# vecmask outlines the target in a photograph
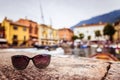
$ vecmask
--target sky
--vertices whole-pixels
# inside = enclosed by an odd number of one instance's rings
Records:
[[[0,0],[0,21],[1,23],[5,16],[7,17],[7,18],[12,20],[15,21],[21,18],[26,18],[34,21],[38,23],[39,24],[43,24],[52,25],[52,27],[57,29],[62,28],[69,28],[74,25],[83,20],[85,20],[93,17],[96,16],[106,13],[111,12],[111,11],[120,9],[120,0]],[[43,14],[43,18],[42,19],[41,14]],[[41,4],[41,9],[40,7]]]

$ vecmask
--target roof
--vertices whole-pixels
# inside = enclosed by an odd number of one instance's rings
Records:
[[[22,24],[18,22],[13,22],[13,21],[9,19],[8,20],[6,16],[4,20],[8,22],[13,25],[23,26],[24,27],[29,27],[26,25]]]
[[[108,23],[100,23],[96,24],[84,24],[80,26],[76,26],[76,28],[83,27],[85,27],[96,26],[106,25]]]
[[[28,27],[28,26],[20,23],[14,22],[9,23],[15,25],[19,26]]]
[[[24,25],[29,26],[32,24],[36,24],[37,26],[37,22],[31,20],[25,19],[21,19],[23,18],[20,19],[16,22]]]
[[[6,17],[3,19],[9,22],[14,22]]]
[[[30,26],[30,22],[28,20],[24,19],[20,19],[16,22],[23,24],[27,26]]]
[[[57,30],[48,25],[44,24],[40,24],[40,26],[48,28],[55,30]]]
[[[73,31],[71,29],[67,28],[60,28],[62,29],[58,29],[58,31],[65,30],[67,30],[73,33]]]
[[[47,27],[49,27],[45,24],[40,24],[40,26]]]

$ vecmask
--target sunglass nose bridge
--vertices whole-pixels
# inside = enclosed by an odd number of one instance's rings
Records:
[[[30,57],[29,60],[30,60],[34,59]]]

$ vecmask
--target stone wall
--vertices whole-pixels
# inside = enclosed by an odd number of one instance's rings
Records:
[[[66,56],[52,56],[51,58],[51,62],[49,66],[47,68],[43,69],[37,69],[31,61],[30,62],[26,69],[22,70],[18,70],[14,69],[11,63],[11,56],[14,55],[18,54],[27,55],[27,56],[32,57],[36,55],[37,54],[23,52],[7,51],[0,51],[0,80],[120,80],[120,71],[119,66],[120,68],[120,63],[118,62],[106,61],[94,59],[88,58],[70,56],[64,55]]]

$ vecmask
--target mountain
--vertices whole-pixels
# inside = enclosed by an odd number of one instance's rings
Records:
[[[70,28],[73,29],[77,26],[81,26],[83,24],[95,24],[100,22],[107,23],[112,23],[118,20],[120,20],[120,10],[116,10],[102,15],[101,15],[90,18],[91,19],[81,21],[75,25]]]

